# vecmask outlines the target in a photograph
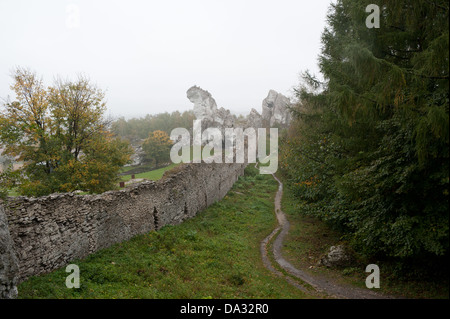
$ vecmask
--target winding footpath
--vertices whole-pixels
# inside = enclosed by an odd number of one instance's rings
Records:
[[[275,200],[275,210],[278,226],[274,229],[272,233],[263,240],[260,247],[263,262],[266,268],[278,276],[282,277],[295,287],[308,294],[312,294],[324,298],[355,299],[392,299],[393,297],[382,295],[371,290],[347,286],[339,285],[319,276],[313,276],[295,267],[282,256],[283,241],[288,233],[290,225],[285,215],[281,209],[281,200],[283,192],[283,183],[272,173],[273,178],[277,181],[279,185]],[[268,248],[270,243],[274,237],[272,255],[275,261],[289,276],[276,269],[269,258],[269,252]]]

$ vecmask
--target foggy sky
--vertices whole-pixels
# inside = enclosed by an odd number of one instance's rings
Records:
[[[51,85],[56,76],[75,79],[78,73],[85,75],[105,91],[109,115],[127,117],[192,109],[192,105],[186,97],[186,92],[192,85],[198,85],[212,94],[219,107],[225,107],[238,114],[247,114],[252,107],[261,113],[261,104],[271,88],[289,96],[293,87],[299,83],[299,73],[308,69],[314,73],[318,74],[317,57],[320,52],[320,38],[325,25],[325,19],[331,0],[306,1],[302,0],[163,0],[156,1],[68,0],[0,0],[0,98],[15,97],[9,87],[12,83],[11,72],[16,66],[27,67],[42,75],[46,85]]]

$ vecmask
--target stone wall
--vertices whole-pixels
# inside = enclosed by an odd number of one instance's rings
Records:
[[[19,266],[19,282],[31,276],[45,273],[69,264],[72,260],[84,258],[98,250],[129,239],[136,235],[159,229],[165,225],[176,225],[193,216],[213,203],[223,198],[239,177],[244,174],[245,164],[184,164],[173,172],[169,172],[160,180],[143,182],[118,191],[112,191],[97,195],[86,195],[82,196],[71,193],[51,195],[37,198],[29,198],[23,197],[11,198],[4,204],[11,237],[14,243]]]
[[[18,263],[14,247],[10,234],[7,219],[2,205],[0,203],[0,299],[14,299],[17,295],[17,290],[16,285],[18,281]]]

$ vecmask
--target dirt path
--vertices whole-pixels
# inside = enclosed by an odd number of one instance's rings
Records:
[[[278,222],[278,227],[268,236],[262,241],[260,246],[263,263],[270,271],[286,280],[299,289],[307,293],[322,297],[345,299],[391,299],[392,297],[382,295],[371,290],[347,286],[339,285],[329,280],[317,275],[312,276],[301,270],[296,268],[285,259],[282,255],[282,248],[284,239],[288,233],[290,225],[285,215],[281,209],[281,199],[283,192],[283,184],[273,173],[272,176],[280,184],[275,198],[275,211]],[[275,236],[277,236],[273,242],[273,248],[272,252],[274,261],[284,270],[290,277],[275,268],[269,258],[268,245]],[[307,284],[301,284],[290,276],[301,280],[299,281]]]

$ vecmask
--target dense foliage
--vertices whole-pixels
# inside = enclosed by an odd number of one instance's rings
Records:
[[[142,148],[145,153],[144,160],[147,162],[152,162],[157,168],[160,164],[170,162],[170,150],[173,144],[173,143],[168,134],[163,131],[158,130],[148,134],[148,138],[143,141]]]
[[[322,36],[322,53],[319,59],[323,82],[306,72],[304,76],[305,82],[296,91],[300,103],[292,110],[296,119],[282,145],[283,170],[290,179],[305,212],[317,216],[342,229],[351,243],[367,255],[397,258],[424,258],[449,255],[449,215],[448,210],[449,158],[449,5],[447,1],[436,0],[424,1],[380,0],[380,28],[367,28],[365,21],[368,15],[364,9],[373,1],[355,0],[338,0],[331,8],[328,17],[328,25]]]
[[[99,193],[113,188],[118,180],[118,170],[128,162],[132,151],[128,143],[112,136],[108,129],[108,124],[103,115],[106,110],[103,92],[94,86],[87,79],[80,77],[76,82],[57,80],[54,86],[46,88],[41,80],[35,73],[18,67],[13,76],[15,83],[11,86],[18,100],[5,104],[0,117],[0,145],[5,148],[3,153],[25,163],[18,172],[2,175],[2,185],[8,187],[17,185],[20,193],[29,196],[39,196],[57,192],[65,192],[80,190]]]
[[[195,117],[192,111],[186,111],[182,113],[176,111],[172,113],[167,112],[154,115],[147,115],[142,118],[134,118],[127,120],[124,118],[120,118],[112,123],[112,130],[116,135],[131,141],[140,140],[148,138],[149,134],[155,131],[162,131],[170,135],[171,131],[176,128],[183,128],[190,129],[192,128]]]

